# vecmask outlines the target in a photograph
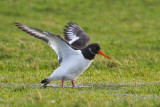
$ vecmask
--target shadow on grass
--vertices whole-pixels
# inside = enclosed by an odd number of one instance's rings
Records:
[[[121,89],[121,88],[130,87],[136,87],[141,86],[145,87],[150,86],[158,85],[160,84],[159,82],[151,83],[142,83],[144,82],[138,83],[134,83],[130,82],[132,83],[110,83],[102,84],[98,83],[88,84],[77,84],[75,85],[75,89],[76,89],[80,90],[85,88],[86,89],[102,90],[116,90],[114,91]],[[29,88],[41,88],[45,89],[50,88],[62,88],[61,84],[48,84],[44,86],[45,85],[39,84],[23,83],[19,84],[15,83],[0,83],[0,88],[6,88],[13,89],[13,88],[17,90],[17,89],[21,88],[20,89],[24,88],[22,89]],[[67,84],[64,84],[64,88],[72,88],[72,86]]]

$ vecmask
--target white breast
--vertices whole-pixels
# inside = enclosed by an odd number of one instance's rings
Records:
[[[62,63],[60,67],[59,67],[51,74],[49,78],[52,80],[62,80],[63,77],[66,80],[76,80],[74,79],[78,78],[78,76],[86,70],[92,62],[94,60],[89,60],[84,58],[80,51],[79,50],[77,54],[73,54],[73,55],[67,58],[68,59],[63,62]]]

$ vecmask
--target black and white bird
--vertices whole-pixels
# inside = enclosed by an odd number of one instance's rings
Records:
[[[76,79],[89,67],[93,60],[96,54],[98,54],[98,53],[104,56],[109,59],[112,59],[106,55],[100,50],[100,46],[96,43],[88,45],[90,41],[90,39],[88,35],[84,32],[82,28],[81,28],[76,24],[72,22],[68,23],[68,24],[64,30],[64,35],[65,39],[64,39],[60,36],[41,30],[18,23],[15,23],[16,26],[23,31],[37,38],[41,39],[47,43],[57,54],[58,55],[58,59],[60,66],[56,69],[53,72],[48,78],[41,81],[42,84],[46,85],[52,81],[62,80],[62,89],[64,85],[63,86],[64,81],[71,81],[72,83],[73,88],[74,86],[74,80]]]

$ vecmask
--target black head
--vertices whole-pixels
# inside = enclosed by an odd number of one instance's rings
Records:
[[[87,48],[82,49],[82,54],[83,54],[85,58],[90,60],[94,59],[95,55],[99,53],[97,52],[101,49],[100,48],[99,44],[95,43],[93,44],[91,44],[86,47]]]
[[[87,46],[88,50],[93,54],[98,54],[98,52],[100,49],[100,48],[99,44],[95,43],[93,44],[91,44]]]
[[[90,60],[94,59],[95,55],[99,53],[109,59],[111,59],[111,58],[104,54],[100,49],[100,48],[99,44],[95,43],[93,44],[88,45],[86,48],[85,48],[81,50],[83,55],[85,58]]]

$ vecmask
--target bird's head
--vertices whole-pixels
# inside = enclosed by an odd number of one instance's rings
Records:
[[[88,54],[87,53],[88,57],[90,57],[88,56],[95,58],[93,57],[97,54],[100,54],[109,59],[112,59],[110,57],[103,53],[100,49],[100,48],[99,44],[95,43],[88,45],[85,49],[85,50],[81,52],[87,52]]]

